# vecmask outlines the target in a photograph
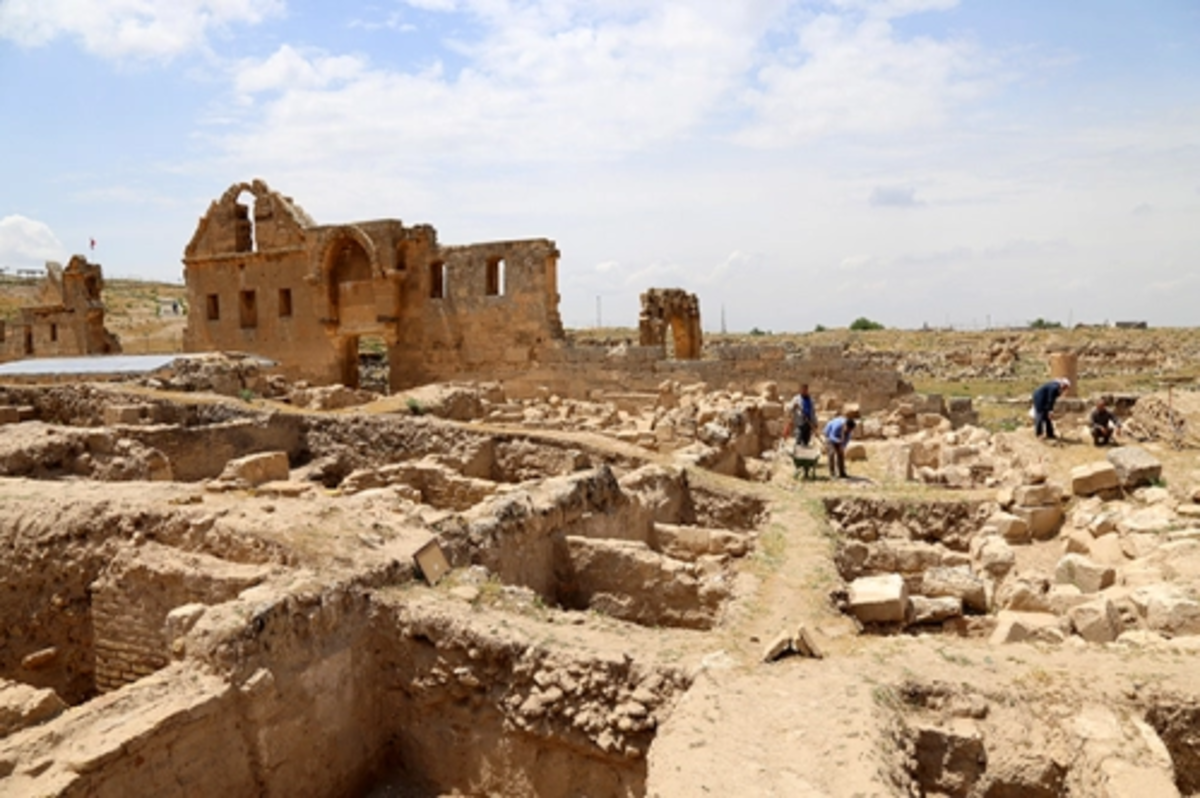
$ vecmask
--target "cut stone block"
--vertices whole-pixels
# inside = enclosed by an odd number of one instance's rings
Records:
[[[1071,487],[1073,495],[1087,497],[1111,491],[1120,487],[1120,481],[1116,468],[1112,463],[1104,461],[1076,466],[1071,472]]]
[[[1023,519],[1028,526],[1031,537],[1036,540],[1047,540],[1053,538],[1058,532],[1064,519],[1064,511],[1060,504],[1038,507],[1027,507],[1013,506],[1012,513]]]
[[[1006,610],[998,613],[996,627],[989,640],[993,645],[1033,641],[1056,642],[1063,640],[1057,616],[1045,613],[1018,612]]]
[[[908,592],[903,578],[898,574],[885,574],[885,575],[862,577],[854,580],[849,587],[849,608],[858,620],[865,623],[901,623],[906,620],[908,607]]]
[[[1058,562],[1055,572],[1055,581],[1060,584],[1071,584],[1077,587],[1084,593],[1095,593],[1112,585],[1115,581],[1116,572],[1113,567],[1099,564],[1080,554],[1067,554]]]
[[[1162,466],[1160,461],[1143,448],[1136,446],[1123,446],[1109,451],[1106,458],[1115,468],[1122,487],[1130,489],[1143,485],[1148,485],[1159,479],[1161,475]]]
[[[1105,643],[1115,641],[1122,630],[1121,616],[1115,604],[1107,598],[1098,598],[1073,607],[1068,614],[1075,632],[1090,643]]]
[[[1025,519],[1019,516],[1008,513],[1001,512],[991,515],[984,527],[993,529],[1009,543],[1028,543],[1031,538],[1029,525]]]
[[[17,423],[21,420],[19,411],[16,406],[6,405],[0,405],[0,425]]]
[[[1014,490],[1014,502],[1017,507],[1039,507],[1061,503],[1061,493],[1057,485],[1047,482],[1038,484],[1017,486]]]
[[[271,481],[287,480],[289,475],[288,453],[281,451],[254,454],[228,461],[218,480],[224,482],[244,483],[252,487]]]
[[[1200,603],[1190,598],[1176,587],[1166,584],[1157,584],[1137,588],[1129,597],[1151,630],[1171,636],[1182,635],[1200,635]]]
[[[988,608],[987,593],[984,581],[964,568],[949,568],[941,567],[927,570],[922,581],[921,594],[932,598],[943,597],[954,597],[960,599],[965,608],[978,612],[986,612]]]
[[[962,599],[949,596],[933,598],[920,595],[910,596],[912,611],[912,623],[917,624],[939,623],[952,618],[962,617],[963,612]]]
[[[437,540],[432,538],[414,554],[414,559],[419,567],[421,572],[428,584],[435,585],[450,569],[449,563]]]

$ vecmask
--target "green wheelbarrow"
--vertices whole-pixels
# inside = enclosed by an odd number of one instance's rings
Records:
[[[820,461],[821,451],[820,447],[812,446],[807,447],[796,444],[791,451],[791,456],[795,469],[793,475],[794,480],[802,474],[806,481],[814,479],[816,475],[816,469]]]

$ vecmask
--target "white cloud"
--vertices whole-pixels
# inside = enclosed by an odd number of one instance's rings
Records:
[[[77,38],[86,50],[102,57],[165,60],[205,46],[208,33],[234,23],[255,24],[284,9],[284,0],[6,0],[0,6],[0,36],[27,47],[41,46],[60,36]]]
[[[446,43],[466,65],[452,74],[436,62],[419,71],[398,71],[284,47],[265,61],[240,64],[234,81],[242,96],[279,88],[281,94],[264,102],[264,113],[225,140],[235,158],[254,164],[309,164],[316,153],[333,162],[369,154],[395,166],[421,166],[440,159],[501,162],[605,159],[690,135],[714,113],[721,113],[754,59],[760,38],[782,6],[781,0],[730,4],[723,1],[634,3],[619,1],[511,3],[475,0],[464,7],[483,31],[477,39]]]
[[[738,141],[757,146],[775,147],[835,134],[883,135],[938,127],[961,102],[978,96],[986,86],[979,73],[982,56],[974,45],[964,41],[940,41],[928,38],[901,39],[886,17],[909,13],[907,6],[938,7],[933,3],[918,3],[885,4],[889,14],[847,15],[822,14],[799,29],[794,46],[776,53],[757,73],[758,85],[745,93],[744,100],[756,118],[737,135]]]
[[[11,215],[0,218],[0,266],[20,268],[41,267],[46,260],[64,261],[68,252],[49,226],[42,222],[19,215]]]
[[[317,52],[309,59],[289,45],[284,44],[264,62],[245,61],[235,75],[235,88],[239,93],[248,94],[281,90],[312,90],[324,88],[335,82],[342,82],[355,78],[363,72],[364,65],[361,59],[353,56],[341,56],[331,57]]]

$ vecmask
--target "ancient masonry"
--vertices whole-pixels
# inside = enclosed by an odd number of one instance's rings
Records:
[[[190,312],[184,343],[186,351],[236,350],[256,353],[279,361],[287,377],[357,386],[359,340],[365,336],[381,338],[386,348],[392,389],[445,379],[478,369],[528,366],[537,347],[562,336],[556,278],[557,249],[552,241],[540,239],[442,247],[432,225],[407,226],[395,218],[329,226],[316,224],[295,202],[257,181],[234,185],[207,210],[184,254]],[[239,200],[251,194],[252,208]]]
[[[226,350],[252,352],[278,361],[285,376],[318,384],[358,385],[358,344],[365,335],[382,339],[387,352],[389,385],[392,391],[445,380],[502,380],[509,397],[531,397],[547,391],[566,397],[587,398],[597,391],[656,391],[664,380],[749,391],[764,380],[779,382],[785,393],[808,381],[817,392],[855,399],[864,411],[876,409],[910,389],[892,369],[879,369],[843,356],[841,347],[814,347],[792,354],[778,347],[738,346],[716,348],[700,360],[702,340],[697,297],[676,289],[650,289],[642,298],[639,346],[575,346],[565,338],[558,307],[557,248],[552,240],[536,239],[457,246],[439,245],[434,227],[384,220],[325,226],[316,224],[295,202],[257,180],[235,185],[209,206],[183,256],[190,308],[183,348],[191,352]],[[253,208],[240,200],[249,193]]]
[[[682,360],[694,360],[700,358],[702,338],[698,297],[678,289],[651,289],[641,295],[641,311],[639,319],[639,338],[641,346],[672,346],[676,358]],[[672,334],[668,339],[667,330]]]
[[[77,255],[72,257],[66,269],[55,263],[47,263],[47,276],[41,288],[42,305],[20,309],[19,322],[7,325],[0,319],[0,361],[32,357],[119,353],[121,349],[118,338],[104,327],[105,310],[101,298],[103,279],[101,265],[87,263],[86,257]]]

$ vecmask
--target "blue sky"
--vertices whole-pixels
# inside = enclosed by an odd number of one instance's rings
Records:
[[[383,0],[334,4],[285,0],[0,0],[0,265],[24,269],[88,249],[109,275],[179,280],[182,251],[209,202],[234,183],[258,177],[294,199],[321,224],[387,217],[435,225],[444,244],[545,236],[559,243],[562,314],[569,327],[594,325],[599,296],[603,324],[634,325],[641,290],[681,286],[699,294],[706,328],[750,329],[793,330],[843,326],[862,314],[890,326],[1019,324],[1038,317],[1068,322],[1143,319],[1157,325],[1197,325],[1200,284],[1200,4],[1190,0],[1039,0],[660,0]]]

